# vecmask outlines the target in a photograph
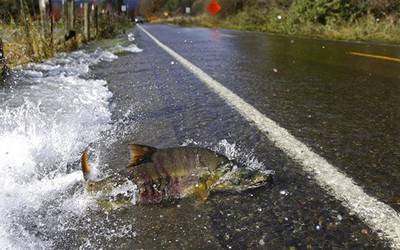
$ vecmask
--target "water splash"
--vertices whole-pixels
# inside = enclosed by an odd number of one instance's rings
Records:
[[[133,33],[128,33],[127,36],[128,40],[132,42],[135,41],[135,37]]]
[[[208,148],[223,155],[227,156],[230,160],[234,160],[242,164],[248,168],[251,169],[262,171],[267,174],[273,174],[274,172],[268,169],[264,162],[260,162],[256,157],[254,153],[250,151],[243,149],[236,145],[236,143],[231,143],[224,139],[220,141],[216,144],[212,144],[204,142],[197,142],[193,140],[189,139],[182,144],[182,146],[187,146],[191,145]]]
[[[105,81],[88,79],[91,65],[104,61],[114,60],[119,57],[110,52],[100,49],[93,49],[59,54],[54,58],[43,63],[31,64],[13,71],[9,83],[0,89],[0,187],[2,191],[0,197],[0,249],[47,249],[54,248],[55,240],[68,231],[74,218],[79,218],[86,208],[93,204],[93,200],[83,194],[82,175],[78,165],[81,152],[87,145],[100,139],[103,133],[110,130],[111,114],[109,107],[109,100],[112,96]]]
[[[138,45],[132,44],[130,45],[126,46],[118,45],[110,49],[114,52],[112,53],[120,53],[125,51],[126,52],[138,53],[144,51],[137,46]]]

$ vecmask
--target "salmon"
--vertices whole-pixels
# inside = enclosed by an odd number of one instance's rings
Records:
[[[167,200],[193,196],[203,201],[207,199],[211,192],[218,191],[240,191],[259,187],[264,185],[272,180],[271,173],[262,171],[249,169],[234,161],[230,160],[225,156],[205,148],[195,147],[176,147],[159,149],[144,145],[134,144],[129,146],[131,157],[128,166],[120,171],[112,175],[101,180],[94,180],[90,178],[90,168],[88,163],[87,148],[82,155],[82,169],[86,185],[87,192],[99,194],[105,199],[116,203],[130,200],[140,204],[157,203]],[[127,187],[122,194],[114,191],[117,189],[121,189],[121,187]]]

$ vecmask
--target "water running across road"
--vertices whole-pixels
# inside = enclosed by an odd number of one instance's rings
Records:
[[[90,79],[88,75],[91,66],[103,61],[112,61],[119,57],[111,52],[125,51],[132,52],[142,52],[135,44],[125,42],[116,46],[92,49],[88,48],[69,53],[58,54],[55,58],[42,63],[31,64],[19,69],[13,70],[10,79],[0,90],[0,190],[0,242],[1,249],[46,249],[52,246],[52,238],[50,234],[59,234],[66,230],[62,223],[75,213],[82,211],[83,203],[89,202],[81,197],[84,192],[72,192],[82,178],[79,170],[72,166],[78,160],[83,149],[90,143],[99,139],[102,132],[110,129],[111,114],[109,110],[109,100],[113,94],[108,90],[106,81]]]
[[[50,60],[13,70],[10,77],[0,90],[0,189],[0,249],[99,249],[113,240],[120,249],[124,249],[137,235],[138,230],[146,231],[149,224],[141,223],[137,227],[130,224],[145,214],[149,217],[168,212],[165,208],[152,213],[140,207],[133,209],[127,215],[125,209],[110,213],[97,208],[94,198],[84,193],[83,178],[79,162],[83,149],[90,145],[94,149],[90,159],[96,176],[106,176],[111,169],[100,158],[101,148],[112,148],[111,144],[127,134],[131,134],[136,127],[131,123],[125,127],[117,125],[124,120],[113,120],[112,113],[116,106],[112,101],[113,95],[108,86],[107,80],[93,79],[91,67],[102,62],[111,62],[128,53],[138,53],[142,52],[135,43],[135,36],[130,33],[122,38],[102,41],[71,53],[63,53]],[[222,141],[217,145],[200,144],[213,149],[253,167],[264,167],[255,158],[239,151],[234,144],[230,144],[226,141]],[[189,218],[198,211],[189,204],[180,211],[186,211],[185,216]],[[199,227],[210,222],[205,218],[195,218]],[[190,145],[197,144],[193,141],[180,142]],[[178,220],[171,217],[170,225]],[[213,236],[206,236],[215,243]],[[159,235],[158,239],[163,240],[164,236]],[[152,246],[147,241],[144,246]],[[139,237],[138,246],[143,238]],[[128,112],[125,116],[133,115]]]

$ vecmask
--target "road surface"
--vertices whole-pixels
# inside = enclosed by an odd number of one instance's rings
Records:
[[[254,158],[253,162],[261,162],[265,168],[275,171],[274,183],[267,187],[238,194],[218,194],[206,202],[202,208],[188,203],[137,208],[135,212],[120,212],[119,219],[133,217],[141,221],[135,225],[138,234],[131,242],[140,248],[168,247],[202,248],[213,247],[239,249],[248,248],[306,248],[382,248],[399,245],[400,177],[399,98],[400,62],[383,58],[399,58],[400,48],[395,46],[363,43],[351,43],[268,35],[259,33],[154,25],[142,25],[132,31],[142,52],[133,54],[120,54],[118,60],[98,65],[92,69],[92,76],[107,81],[113,96],[110,106],[114,125],[120,133],[117,140],[102,147],[103,161],[116,168],[125,165],[127,152],[126,145],[133,142],[163,147],[194,143],[213,148],[233,149],[240,158]]]

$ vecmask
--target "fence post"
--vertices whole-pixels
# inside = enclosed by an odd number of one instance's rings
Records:
[[[84,3],[84,34],[87,41],[91,40],[90,39],[90,7],[88,3]]]
[[[49,28],[48,20],[49,21],[50,6],[49,0],[39,0],[39,4],[40,12],[41,22],[45,37],[51,35],[51,24]]]
[[[95,33],[95,37],[98,38],[99,34],[98,18],[98,6],[97,3],[94,7],[94,23]]]
[[[62,17],[64,28],[64,29],[67,33],[70,29],[69,26],[68,7],[68,1],[64,0],[66,1],[61,2],[63,3],[62,8]]]
[[[73,0],[67,0],[67,5],[68,11],[67,9],[68,15],[68,31],[70,30],[74,30],[75,28],[75,1]]]

